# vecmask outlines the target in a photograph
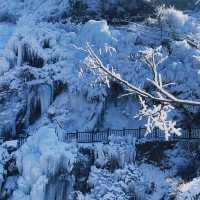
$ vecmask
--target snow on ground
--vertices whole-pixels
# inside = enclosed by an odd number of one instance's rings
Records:
[[[181,184],[178,188],[179,192],[177,196],[177,200],[181,200],[194,199],[199,199],[200,195],[200,187],[199,189],[200,182],[199,177],[194,179],[191,182],[187,183],[185,183]]]
[[[87,183],[91,189],[91,191],[84,195],[79,193],[80,198],[92,200],[99,199],[109,200],[113,199],[127,200],[136,196],[139,199],[159,200],[163,198],[167,198],[172,197],[177,187],[178,181],[176,178],[173,178],[173,173],[169,170],[161,171],[160,168],[149,164],[143,163],[139,165],[135,159],[136,153],[135,145],[135,141],[128,137],[127,138],[117,137],[112,137],[110,144],[94,144],[89,146],[86,144],[79,146],[87,148],[88,147],[93,149],[95,156],[94,160],[94,164],[91,169]]]
[[[141,166],[128,165],[122,169],[119,169],[112,173],[104,169],[98,169],[95,167],[93,167],[89,178],[89,183],[92,187],[91,194],[86,195],[86,199],[102,199],[106,200],[115,199],[125,200],[126,199],[133,198],[136,196],[140,199],[158,200],[164,198],[170,197],[170,194],[172,194],[177,184],[177,182],[169,177],[168,172],[164,173],[157,168],[151,165],[145,164]]]
[[[133,187],[137,184],[138,185],[141,178],[141,175],[138,169],[133,166],[128,166],[122,170],[117,170],[113,173],[110,173],[110,172],[106,170],[98,169],[95,167],[92,168],[91,173],[89,179],[89,185],[93,188],[91,192],[92,193],[85,197],[92,200],[95,199],[100,199],[109,200],[107,199],[113,200],[116,198],[122,200],[128,199],[128,195],[126,194],[130,194],[130,196],[134,197],[135,188]]]
[[[166,196],[170,197],[168,196],[172,195],[174,191],[175,192],[178,182],[172,175],[171,177],[171,171],[169,170],[164,171],[160,171],[159,168],[155,167],[151,165],[142,164],[139,168],[140,169],[142,174],[143,174],[143,182],[146,183],[152,184],[154,185],[152,193],[150,193],[148,199],[154,200],[159,199],[165,198]]]

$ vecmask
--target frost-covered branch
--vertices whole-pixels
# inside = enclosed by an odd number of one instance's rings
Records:
[[[200,4],[200,0],[198,0],[195,2],[195,6],[199,5]]]
[[[158,91],[164,95],[163,97],[158,97],[147,92],[130,83],[123,79],[118,75],[113,72],[106,67],[104,65],[101,60],[93,50],[89,44],[87,46],[87,51],[89,55],[90,60],[90,64],[92,64],[92,68],[95,69],[100,69],[112,78],[118,81],[124,85],[128,87],[130,93],[133,93],[138,95],[142,97],[149,98],[155,101],[162,103],[168,103],[182,105],[182,104],[193,105],[199,105],[200,107],[200,103],[199,101],[185,100],[177,98],[166,90],[163,86],[162,79],[161,81],[161,76],[157,71],[157,65],[155,62],[155,57],[154,59],[155,54],[155,50],[152,50],[151,53],[149,51],[147,56],[144,52],[143,57],[145,61],[152,70],[152,72],[154,76],[152,80],[148,79],[151,84],[155,86]]]
[[[105,74],[111,78],[116,80],[128,88],[129,94],[134,94],[138,95],[142,107],[140,111],[138,117],[147,117],[147,132],[151,132],[154,128],[158,127],[161,130],[165,132],[166,138],[169,138],[170,134],[174,134],[180,135],[180,129],[176,128],[176,122],[172,121],[169,117],[169,113],[174,109],[173,105],[200,105],[199,101],[184,100],[176,97],[165,89],[166,88],[162,81],[161,75],[159,74],[157,69],[158,65],[162,63],[162,60],[156,63],[155,54],[158,49],[149,49],[141,53],[141,56],[152,72],[153,78],[148,80],[154,87],[156,91],[156,94],[152,94],[128,82],[122,78],[117,74],[116,74],[105,66],[104,65],[101,60],[94,51],[89,44],[88,44],[86,49],[89,55],[86,64],[94,70],[98,69],[102,70]],[[148,99],[152,100],[155,104],[153,106],[149,106],[146,101]]]
[[[170,118],[167,116],[171,113],[170,112],[175,108],[169,104],[164,105],[162,104],[150,106],[147,105],[145,100],[140,97],[139,97],[142,108],[140,109],[139,114],[135,117],[139,117],[139,119],[142,119],[143,117],[147,118],[146,129],[147,127],[147,134],[152,132],[154,128],[158,128],[164,132],[165,134],[165,138],[168,139],[172,133],[176,134],[177,135],[181,135],[181,129],[177,128],[176,127],[176,122],[167,118]]]

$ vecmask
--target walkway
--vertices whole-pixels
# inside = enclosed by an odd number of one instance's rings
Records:
[[[63,141],[75,141],[78,143],[90,143],[105,142],[109,142],[110,137],[114,136],[115,137],[125,137],[136,138],[136,140],[141,141],[147,142],[150,141],[166,141],[164,132],[158,129],[154,129],[154,131],[146,135],[146,128],[139,128],[137,129],[112,129],[93,131],[88,131],[78,132],[80,131],[72,132],[67,132],[64,134]],[[170,137],[168,141],[190,141],[199,140],[200,142],[200,129],[194,129],[188,130],[184,129],[186,130],[182,130],[182,135],[180,136],[175,135],[175,134]]]
[[[90,144],[95,143],[109,143],[111,137],[119,137],[134,138],[138,141],[145,142],[153,142],[158,141],[163,142],[161,141],[170,142],[174,141],[177,142],[181,141],[188,142],[196,141],[200,142],[200,128],[196,128],[189,130],[184,129],[182,130],[182,134],[181,136],[173,135],[167,140],[166,141],[164,132],[158,129],[154,129],[154,131],[146,135],[146,129],[144,128],[140,128],[136,129],[109,129],[105,130],[89,131],[81,131],[69,132],[65,132],[65,130],[62,130],[63,134],[62,141],[67,142],[73,142]],[[19,135],[12,138],[10,138],[0,137],[0,140],[5,141],[14,140],[18,140],[18,145],[19,147],[23,145],[26,142],[29,135]]]

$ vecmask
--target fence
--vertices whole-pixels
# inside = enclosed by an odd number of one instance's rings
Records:
[[[136,140],[154,141],[158,140],[160,141],[165,140],[165,136],[164,132],[159,129],[155,129],[150,133],[146,135],[146,128],[140,128],[136,129],[112,129],[102,130],[92,131],[88,131],[78,132],[80,131],[72,132],[68,132],[64,133],[63,137],[63,141],[71,141],[75,140],[78,143],[88,143],[105,142],[109,142],[110,136],[125,137],[132,137],[138,139]],[[183,135],[179,136],[172,134],[168,141],[195,140],[200,140],[200,129],[184,129],[181,131]]]
[[[64,142],[68,142],[75,141],[78,143],[94,143],[103,142],[107,143],[110,141],[110,137],[112,136],[119,137],[129,137],[136,138],[136,140],[141,141],[139,140],[146,142],[151,141],[166,141],[164,132],[159,129],[154,129],[150,134],[149,132],[146,136],[146,128],[131,129],[127,129],[123,128],[125,129],[116,129],[98,130],[86,131],[66,132],[64,133],[62,138]],[[182,129],[182,135],[180,136],[175,135],[175,134],[171,135],[168,141],[200,141],[200,128],[195,128],[191,129]],[[7,141],[13,140],[17,140],[18,142],[18,147],[20,147],[26,142],[29,135],[25,134],[27,135],[18,135],[12,138],[0,137],[0,140],[4,142]]]
[[[18,147],[20,147],[26,142],[28,137],[30,136],[26,134],[27,135],[19,135],[12,137],[6,138],[8,137],[0,137],[0,141],[4,142],[8,141],[17,140],[18,142]]]

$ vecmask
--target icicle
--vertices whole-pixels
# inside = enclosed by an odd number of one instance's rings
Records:
[[[47,112],[50,105],[52,101],[53,97],[52,87],[49,85],[43,84],[39,87],[38,92],[38,96],[40,100],[41,106],[41,113],[42,115]]]
[[[33,96],[33,92],[31,92],[29,93],[30,90],[30,86],[28,86],[27,93],[27,105],[25,106],[27,106],[26,110],[25,121],[25,127],[26,129],[29,125],[30,113],[31,109],[30,105],[31,107],[31,100]]]
[[[20,43],[19,42],[18,47],[17,52],[18,50],[17,64],[18,67],[21,66],[22,62],[22,46],[24,46]]]
[[[65,179],[61,179],[61,177],[57,176],[52,178],[49,182],[46,187],[45,196],[44,200],[49,200],[53,199],[60,200],[69,199],[70,195],[72,192],[73,191],[74,179],[71,175],[67,175],[63,178]]]
[[[49,107],[53,100],[53,89],[51,85],[50,84],[46,84],[37,82],[35,83],[29,83],[27,90],[27,107],[25,121],[25,127],[28,127],[30,122],[32,121],[33,122],[39,117],[44,114],[47,113]],[[35,119],[33,115],[32,117],[31,115],[35,113],[36,114]]]
[[[11,122],[11,136],[15,136],[16,134],[16,117],[14,114],[13,120]]]

